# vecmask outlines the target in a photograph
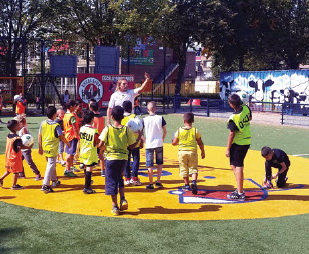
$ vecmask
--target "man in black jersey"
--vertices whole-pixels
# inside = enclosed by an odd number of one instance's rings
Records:
[[[261,149],[261,155],[266,159],[265,164],[265,168],[266,174],[264,182],[262,187],[265,189],[269,188],[273,188],[273,186],[271,180],[273,179],[277,179],[277,186],[278,188],[282,188],[285,186],[287,178],[286,176],[290,166],[290,162],[289,158],[286,153],[282,150],[278,149],[272,149],[266,146]],[[272,175],[272,167],[277,168],[278,168],[278,172],[276,174]]]

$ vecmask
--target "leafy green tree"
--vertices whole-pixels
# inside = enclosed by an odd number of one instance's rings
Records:
[[[196,0],[167,0],[161,3],[162,7],[154,26],[152,27],[152,31],[156,39],[160,40],[164,46],[173,49],[178,65],[179,63],[175,93],[179,94],[184,74],[186,63],[186,54],[189,47],[193,47],[196,43],[200,41],[200,24],[203,17],[201,15],[205,6],[206,1]]]
[[[217,0],[208,2],[208,20],[203,22],[203,31],[202,35],[204,43],[210,50],[214,59],[214,70],[219,71],[256,70],[283,69],[281,68],[297,69],[300,63],[304,63],[308,58],[308,41],[309,31],[308,1],[304,0],[234,0]]]
[[[45,1],[35,0],[0,0],[0,7],[1,11],[0,16],[0,53],[1,71],[1,75],[12,76],[16,76],[17,74],[16,62],[21,59],[22,54],[26,49],[26,44],[34,38],[36,38],[40,35],[44,24],[48,19],[46,15],[46,8]]]
[[[57,18],[54,26],[63,37],[90,42],[93,46],[97,45],[114,46],[124,45],[128,40],[133,41],[136,36],[143,31],[146,25],[145,19],[143,13],[139,12],[142,8],[147,1],[136,0],[134,1],[121,0],[117,1],[113,0],[62,0],[53,4],[52,9],[54,9],[57,14]],[[147,8],[144,8],[144,12],[147,12]],[[154,2],[148,1],[148,4]]]
[[[259,33],[260,50],[262,54],[268,55],[273,58],[268,61],[274,60],[274,67],[277,67],[278,61],[284,68],[293,69],[298,69],[300,64],[305,62],[308,58],[309,48],[309,2],[306,0],[263,0],[263,9],[260,5],[259,12],[264,13],[263,17],[257,20],[257,29]]]

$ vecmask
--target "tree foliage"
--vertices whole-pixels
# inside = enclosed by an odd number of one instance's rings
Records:
[[[287,68],[292,69],[298,68],[299,64],[305,62],[308,58],[308,39],[309,19],[308,12],[309,8],[308,1],[304,0],[236,0],[217,0],[208,2],[209,10],[208,8],[210,22],[203,22],[203,37],[204,45],[210,49],[214,58],[214,66],[220,71],[243,70],[263,70]]]
[[[155,37],[161,41],[163,45],[172,49],[173,49],[178,65],[179,63],[178,73],[175,91],[176,94],[180,92],[181,82],[182,84],[186,63],[186,54],[189,47],[193,47],[200,39],[201,30],[200,29],[200,22],[203,17],[201,15],[206,2],[198,0],[167,0],[161,3],[162,5],[159,18],[155,21],[155,26],[152,27],[152,31]]]
[[[118,46],[123,45],[141,35],[147,33],[147,25],[151,16],[153,16],[152,7],[155,5],[156,1],[144,0],[133,0],[129,1],[125,0],[60,0],[61,4],[56,4],[52,7],[57,13],[57,19],[55,22],[55,27],[64,37],[77,39],[89,42],[93,45]]]
[[[178,93],[181,84],[186,63],[186,51],[196,43],[202,42],[214,59],[214,65],[217,71],[248,70],[262,70],[288,68],[294,69],[308,60],[309,44],[309,0],[156,0],[27,0],[0,0],[0,7],[2,11],[0,15],[0,58],[2,74],[16,75],[16,64],[25,50],[24,43],[40,38],[49,39],[66,39],[89,42],[93,45],[124,46],[134,42],[137,37],[151,36],[167,47],[173,49],[179,66],[176,89]]]
[[[16,62],[21,58],[21,54],[26,50],[25,44],[29,41],[40,36],[44,24],[47,20],[46,11],[44,1],[36,0],[30,0],[26,1],[22,0],[0,0],[0,7],[1,11],[0,16],[0,53],[1,71],[1,75],[16,76]]]

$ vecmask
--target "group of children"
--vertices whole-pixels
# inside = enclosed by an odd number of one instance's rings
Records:
[[[105,126],[104,118],[99,112],[98,102],[94,101],[89,101],[89,110],[82,112],[80,102],[69,100],[66,105],[67,111],[57,110],[53,105],[47,108],[47,119],[41,123],[38,136],[39,154],[44,155],[47,161],[45,173],[41,190],[46,193],[53,192],[53,188],[60,185],[56,172],[56,163],[60,162],[65,167],[64,176],[75,177],[73,164],[77,151],[79,151],[80,168],[84,170],[85,182],[83,192],[88,195],[96,192],[91,188],[93,167],[100,163],[101,173],[105,178],[105,194],[111,196],[112,204],[112,214],[117,215],[122,211],[128,209],[128,203],[125,197],[124,186],[132,184],[138,186],[142,185],[138,177],[138,172],[140,161],[140,149],[145,145],[146,159],[146,165],[148,169],[149,183],[145,189],[162,188],[161,178],[163,162],[163,143],[166,136],[166,122],[164,118],[156,114],[156,102],[148,102],[147,107],[148,115],[143,118],[143,131],[133,132],[125,125],[136,115],[132,113],[132,101],[125,101],[122,106],[116,106],[112,109],[111,116],[113,120],[113,124]],[[245,156],[250,146],[251,136],[250,128],[251,112],[248,106],[244,105],[237,93],[229,96],[229,104],[235,110],[228,122],[229,133],[226,154],[230,159],[230,164],[235,176],[237,189],[227,196],[228,199],[245,201],[245,194],[243,190],[243,183],[244,177],[243,173]],[[201,158],[205,159],[205,152],[201,134],[193,125],[194,121],[194,113],[184,113],[183,118],[184,125],[176,131],[171,144],[179,147],[178,155],[180,175],[184,181],[183,190],[197,194],[198,159],[197,146],[201,152]],[[7,126],[11,133],[7,136],[6,155],[6,172],[0,179],[0,185],[4,184],[3,179],[10,173],[14,173],[12,190],[24,188],[17,184],[18,175],[23,173],[22,156],[27,161],[36,176],[36,180],[42,178],[31,157],[31,147],[24,147],[18,134],[24,128],[24,132],[19,134],[27,133],[25,117],[19,117],[9,121]],[[265,159],[266,177],[263,184],[263,188],[272,188],[271,179],[279,178],[276,185],[280,188],[284,186],[286,181],[286,175],[290,165],[288,157],[282,150],[263,147],[262,155]],[[155,183],[153,179],[154,159],[157,165],[157,178]],[[279,168],[278,174],[271,176],[271,167]],[[65,144],[66,160],[62,156]],[[118,192],[120,196],[120,202],[118,207]],[[132,168],[130,162],[131,156],[133,159]],[[189,179],[190,175],[192,177],[191,186]]]

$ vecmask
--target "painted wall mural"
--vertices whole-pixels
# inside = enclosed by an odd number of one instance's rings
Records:
[[[294,70],[272,71],[241,72],[224,72],[220,74],[220,95],[221,99],[226,100],[230,94],[240,91],[246,91],[249,95],[249,102],[263,102],[288,103],[309,104],[309,69],[304,70]]]

